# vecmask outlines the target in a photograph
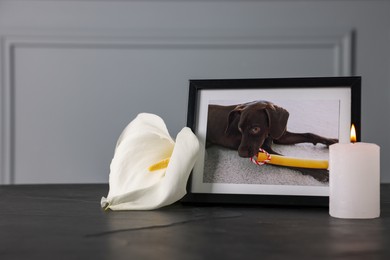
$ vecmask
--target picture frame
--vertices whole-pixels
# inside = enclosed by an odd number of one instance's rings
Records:
[[[350,142],[350,129],[352,122],[355,126],[358,140],[360,140],[361,77],[329,77],[242,79],[201,79],[189,81],[189,95],[187,124],[198,137],[200,144],[200,154],[187,183],[187,194],[181,201],[185,203],[216,203],[243,204],[328,206],[329,198],[329,186],[326,177],[327,169],[309,171],[309,175],[299,167],[295,168],[267,164],[261,165],[256,165],[252,157],[244,158],[252,155],[246,151],[248,144],[235,144],[235,148],[228,147],[232,141],[228,138],[227,145],[224,138],[218,145],[213,138],[215,131],[218,140],[223,128],[235,122],[235,129],[240,124],[241,138],[239,142],[253,138],[241,128],[246,127],[247,121],[254,121],[243,117],[254,118],[265,112],[256,112],[255,116],[246,114],[252,113],[249,104],[266,101],[271,102],[273,106],[288,111],[287,131],[301,133],[308,132],[323,137],[327,140],[346,143]],[[301,157],[310,160],[314,155],[327,161],[328,155],[328,144],[299,143],[294,145],[278,144],[272,144],[271,149],[276,145],[277,152],[287,157]],[[228,119],[226,115],[231,115],[232,108],[241,109],[238,118]],[[255,131],[261,128],[268,131],[269,136],[271,131],[269,126],[258,126]],[[283,137],[275,141],[280,143]],[[271,117],[267,110],[266,116]]]

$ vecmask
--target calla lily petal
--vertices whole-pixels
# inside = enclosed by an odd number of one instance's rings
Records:
[[[107,209],[116,210],[147,210],[159,208],[173,203],[182,198],[186,193],[186,184],[190,173],[196,161],[199,148],[199,143],[196,137],[189,128],[185,127],[178,134],[176,138],[176,142],[171,138],[165,124],[161,118],[155,115],[143,113],[138,115],[124,130],[118,140],[113,159],[110,166],[110,175],[109,179],[110,189],[107,198],[102,197],[101,206]],[[170,157],[167,167],[151,171],[150,172],[149,167]]]

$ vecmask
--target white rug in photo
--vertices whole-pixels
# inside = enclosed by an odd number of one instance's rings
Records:
[[[250,161],[249,158],[243,158],[239,157],[237,151],[231,150],[218,146],[212,146],[206,149],[203,183],[221,183],[244,184],[284,185],[319,186],[328,186],[327,182],[320,182],[311,176],[302,174],[301,172],[283,167],[268,165],[259,166]],[[312,144],[299,144],[295,145],[273,145],[274,150],[286,156],[302,158],[321,159],[328,160],[328,149],[325,145],[317,144],[316,146]]]

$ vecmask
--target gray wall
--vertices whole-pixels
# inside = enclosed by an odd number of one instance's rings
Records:
[[[387,113],[389,109],[390,69],[390,1],[293,1],[190,1],[120,1],[98,0],[0,1],[0,40],[1,128],[0,183],[86,183],[107,182],[110,164],[116,140],[124,127],[140,112],[153,112],[164,118],[173,137],[185,125],[188,93],[188,80],[192,78],[245,78],[359,75],[363,77],[362,88],[362,141],[376,143],[381,146],[381,182],[390,182],[390,143],[387,134],[390,129]]]

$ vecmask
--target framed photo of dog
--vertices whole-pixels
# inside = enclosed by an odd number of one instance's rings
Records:
[[[329,186],[328,157],[328,146],[337,142],[350,142],[350,126],[354,124],[360,137],[360,119],[361,77],[319,77],[315,78],[230,79],[214,79],[190,80],[187,124],[197,136],[201,144],[201,152],[192,172],[187,186],[188,194],[183,198],[182,202],[217,203],[260,204],[311,205],[328,205]]]

